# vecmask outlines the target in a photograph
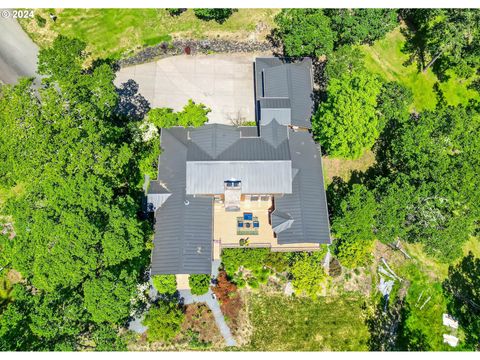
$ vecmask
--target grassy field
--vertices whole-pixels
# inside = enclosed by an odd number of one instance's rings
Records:
[[[354,350],[359,351],[368,350],[367,343],[369,333],[365,324],[364,311],[362,307],[365,300],[359,296],[321,298],[315,302],[308,298],[290,298],[280,295],[252,294],[249,298],[250,320],[253,326],[253,332],[248,350],[265,351],[341,351]]]
[[[453,331],[442,324],[442,314],[447,312],[447,301],[443,293],[442,284],[448,275],[448,264],[439,262],[425,254],[421,244],[404,244],[405,249],[412,258],[411,260],[406,260],[399,266],[393,266],[396,273],[401,277],[409,282],[408,292],[405,299],[406,301],[408,314],[406,322],[406,326],[424,337],[426,343],[430,345],[430,350],[438,351],[461,350],[461,344],[455,349],[443,343],[443,334],[447,333],[451,333],[463,340],[464,335],[461,330]],[[464,244],[463,251],[465,256],[470,250],[478,257],[480,253],[480,240],[472,237],[469,241]]]
[[[414,102],[412,105],[412,111],[420,111],[434,108],[436,104],[436,98],[434,90],[434,85],[438,80],[435,74],[430,70],[424,73],[418,71],[416,64],[405,66],[404,65],[409,59],[409,55],[402,52],[402,49],[405,39],[398,28],[390,33],[383,39],[378,41],[372,46],[365,45],[361,47],[366,56],[365,57],[367,69],[378,74],[386,80],[399,82],[412,90],[414,94]],[[448,81],[439,84],[440,88],[444,93],[447,101],[450,105],[466,104],[470,98],[478,98],[478,93],[467,88],[469,84],[473,79],[465,80],[458,79],[456,76],[450,73],[450,77]]]
[[[48,45],[59,34],[75,37],[86,41],[89,45],[89,49],[94,57],[100,57],[119,56],[138,49],[146,45],[152,45],[175,38],[191,39],[224,38],[239,40],[245,40],[250,39],[263,40],[270,31],[274,15],[279,11],[274,9],[240,9],[236,12],[221,25],[213,21],[206,22],[196,18],[192,10],[188,10],[180,15],[173,18],[165,9],[36,9],[35,13],[48,21],[45,27],[40,27],[35,19],[22,19],[20,23],[36,43],[43,47]],[[55,12],[58,17],[55,23],[49,17],[49,12]]]
[[[336,158],[329,156],[325,156],[322,158],[322,162],[324,173],[325,182],[327,185],[332,182],[334,177],[338,177],[342,178],[347,183],[351,177],[353,172],[357,171],[360,172],[364,172],[375,163],[375,157],[374,153],[370,150],[366,150],[364,154],[358,159],[354,160],[350,160],[346,159]]]

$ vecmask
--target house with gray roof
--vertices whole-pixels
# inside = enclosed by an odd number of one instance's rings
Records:
[[[294,62],[272,57],[256,59],[254,75],[257,126],[250,127],[216,124],[207,124],[199,128],[176,127],[161,130],[161,142],[162,152],[159,159],[158,179],[151,182],[147,194],[148,210],[154,213],[155,219],[154,249],[152,255],[152,274],[211,274],[212,260],[219,259],[222,248],[249,247],[267,247],[274,251],[313,251],[331,242],[321,160],[320,148],[312,139],[310,121],[314,107],[312,96],[312,67],[310,59]]]

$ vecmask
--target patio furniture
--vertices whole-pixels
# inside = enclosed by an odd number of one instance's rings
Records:
[[[253,221],[253,227],[255,228],[259,228],[259,222],[257,221]]]
[[[243,218],[246,221],[251,221],[253,218],[253,213],[247,212],[249,213],[245,212],[244,211]]]
[[[237,223],[237,227],[242,228],[243,228],[244,224],[243,221],[238,220]]]
[[[251,226],[251,224],[252,223],[249,222],[245,223],[245,227],[248,228],[252,227]]]

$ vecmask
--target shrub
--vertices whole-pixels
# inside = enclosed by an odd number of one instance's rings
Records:
[[[147,334],[147,338],[149,342],[158,341],[167,342],[174,338],[180,331],[185,315],[175,302],[161,302],[156,305],[152,306],[144,319],[143,324],[148,327]]]
[[[305,294],[313,298],[319,293],[326,279],[326,275],[319,254],[313,253],[314,254],[303,253],[292,266],[291,272],[293,277],[292,284],[297,294]]]
[[[37,24],[40,28],[44,28],[46,25],[46,19],[41,16],[37,14],[35,14],[35,20]]]
[[[175,275],[156,275],[152,277],[153,283],[153,284],[157,291],[161,294],[171,295],[175,293],[177,284]]]
[[[197,295],[202,295],[208,292],[210,283],[210,275],[206,274],[193,274],[189,276],[189,285],[191,289],[192,294]]]
[[[196,8],[198,9],[194,9],[195,16],[200,19],[202,20],[209,21],[214,20],[219,23],[222,23],[233,14],[234,11],[238,11],[236,9],[222,8],[216,8],[212,9],[206,8]]]
[[[177,16],[183,13],[183,12],[187,10],[184,8],[169,8],[165,10],[172,16]]]

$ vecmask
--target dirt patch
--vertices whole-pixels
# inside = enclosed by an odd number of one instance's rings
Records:
[[[334,177],[338,177],[342,178],[347,183],[351,177],[353,172],[364,172],[375,163],[375,155],[371,150],[367,150],[359,159],[354,160],[350,160],[325,156],[322,158],[322,162],[327,183],[331,183]]]
[[[218,274],[217,283],[213,290],[220,304],[221,310],[234,336],[237,333],[240,327],[239,316],[244,304],[236,285],[228,281],[227,275],[223,270]]]
[[[185,316],[185,320],[182,326],[182,331],[179,340],[188,341],[190,336],[186,336],[190,332],[198,334],[198,341],[205,343],[210,343],[215,348],[222,347],[224,342],[223,338],[219,331],[218,327],[216,325],[214,317],[211,311],[206,304],[191,304],[186,306]]]

